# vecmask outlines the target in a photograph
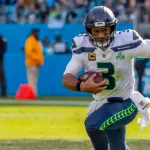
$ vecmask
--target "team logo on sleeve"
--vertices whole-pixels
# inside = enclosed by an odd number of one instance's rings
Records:
[[[91,61],[96,61],[96,54],[94,53],[89,53],[88,56],[88,60]]]
[[[76,48],[77,47],[74,40],[72,40],[71,48],[72,46],[72,48]]]
[[[125,59],[125,55],[124,52],[120,52],[116,53],[116,58],[117,60],[121,60]]]

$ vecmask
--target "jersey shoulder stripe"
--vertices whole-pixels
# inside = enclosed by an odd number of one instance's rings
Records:
[[[73,51],[73,53],[80,54],[84,52],[88,53],[91,52],[95,52],[93,51],[97,48],[93,47],[81,47]]]
[[[139,41],[132,43],[124,45],[113,47],[111,49],[116,52],[121,51],[128,50],[138,47],[142,42],[142,40],[139,40]]]

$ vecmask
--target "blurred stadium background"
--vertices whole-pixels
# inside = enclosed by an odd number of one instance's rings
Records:
[[[61,150],[93,150],[84,129],[84,120],[86,116],[86,111],[88,104],[92,99],[92,98],[89,94],[69,91],[62,86],[61,79],[66,65],[71,57],[71,49],[70,49],[72,38],[78,34],[86,32],[85,31],[82,23],[87,13],[93,6],[104,5],[112,9],[119,21],[117,28],[117,30],[134,29],[138,31],[141,36],[150,35],[150,0],[70,0],[0,0],[0,34],[6,38],[7,42],[7,51],[4,57],[4,65],[7,88],[7,97],[1,97],[0,100],[0,150]],[[14,97],[20,84],[27,83],[25,64],[24,65],[25,58],[23,50],[24,48],[25,41],[32,28],[38,28],[40,31],[40,39],[42,43],[45,60],[44,65],[41,67],[38,82],[38,93],[39,97],[33,101],[17,101]],[[127,141],[133,150],[150,150],[150,136],[150,126],[140,132],[140,126],[136,123],[137,117],[134,122],[127,127]],[[145,96],[150,96],[150,64],[148,61],[142,83]],[[66,43],[66,48],[65,52],[60,46],[60,50],[54,50],[53,44],[55,41],[55,35],[60,35],[64,43]],[[45,44],[45,39],[47,39],[47,43]]]

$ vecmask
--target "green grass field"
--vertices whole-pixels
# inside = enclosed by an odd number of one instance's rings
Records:
[[[28,106],[20,105],[16,106],[8,105],[1,105],[0,110],[0,150],[61,150],[92,150],[91,144],[88,138],[84,129],[84,121],[86,117],[86,112],[87,106],[49,106],[51,105],[45,106],[37,106],[33,105]],[[129,146],[134,150],[150,150],[150,126],[146,127],[144,130],[140,131],[140,125],[136,123],[137,117],[134,122],[130,124],[127,128],[127,140]]]

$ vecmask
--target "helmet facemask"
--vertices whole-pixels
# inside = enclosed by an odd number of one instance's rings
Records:
[[[115,26],[113,25],[114,26],[110,26],[109,32],[107,31],[106,31],[106,35],[105,32],[103,37],[98,37],[95,35],[93,35],[91,29],[92,31],[92,28],[88,28],[86,29],[89,35],[91,42],[96,46],[100,48],[104,51],[109,47],[115,36]],[[109,28],[109,25],[108,27],[104,27],[100,28],[105,31],[106,30],[108,29],[106,28]]]

